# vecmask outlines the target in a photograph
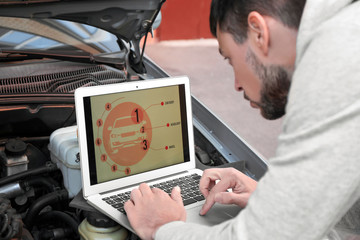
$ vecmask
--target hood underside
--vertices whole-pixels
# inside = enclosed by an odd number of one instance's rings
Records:
[[[163,0],[89,0],[85,1],[81,0],[48,0],[44,1],[40,0],[24,0],[16,1],[0,1],[0,16],[11,17],[29,18],[34,19],[59,19],[82,23],[102,29],[112,33],[122,40],[135,42],[140,40],[147,32],[151,31],[152,24],[160,10]]]

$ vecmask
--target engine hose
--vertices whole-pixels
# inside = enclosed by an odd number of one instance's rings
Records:
[[[0,240],[10,240],[14,234],[13,235],[13,231],[11,227],[12,226],[8,226],[7,228],[7,232],[5,236],[1,235],[0,238]]]
[[[78,237],[78,227],[79,223],[73,218],[69,215],[63,212],[57,211],[52,211],[41,214],[39,217],[38,215],[38,221],[41,222],[49,222],[53,221],[60,222],[60,221],[64,223],[68,226],[69,226],[72,231],[76,234],[76,237]]]
[[[42,230],[39,235],[39,239],[44,240],[57,240],[70,239],[67,237],[71,237],[72,240],[74,236],[72,229],[66,228],[56,228],[58,229]],[[79,236],[76,236],[77,239],[79,239]]]
[[[17,181],[26,177],[34,176],[39,175],[46,173],[54,172],[54,171],[58,170],[57,165],[51,162],[47,162],[45,166],[38,168],[25,171],[12,175],[5,177],[1,178],[0,181],[0,186],[16,181]]]
[[[21,216],[18,214],[16,214],[16,210],[9,207],[6,211],[1,213],[0,216],[1,227],[0,232],[0,240],[9,240],[11,239],[22,231],[22,225]]]
[[[2,213],[1,215],[0,213],[0,221],[1,227],[0,232],[1,236],[5,231],[7,229],[8,223],[8,216],[6,214]]]
[[[28,211],[24,219],[24,222],[26,226],[29,230],[31,230],[38,215],[43,208],[49,205],[51,205],[60,201],[69,199],[68,198],[68,194],[67,190],[63,189],[58,191],[52,192],[42,196],[32,203],[28,210]]]
[[[48,191],[49,192],[53,192],[59,188],[59,184],[54,180],[52,178],[40,177],[35,177],[37,178],[28,179],[22,182],[22,186],[26,188],[32,186],[41,186],[45,187]]]

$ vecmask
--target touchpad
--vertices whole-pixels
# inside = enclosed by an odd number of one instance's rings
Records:
[[[200,206],[193,208],[187,210],[187,222],[192,222],[210,226],[218,224],[230,219],[236,217],[238,213],[243,209],[236,205],[224,205],[216,203],[215,204],[209,211],[208,211],[206,215],[202,216],[199,213],[202,207],[203,206]]]

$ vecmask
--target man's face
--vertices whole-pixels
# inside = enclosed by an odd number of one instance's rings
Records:
[[[250,105],[255,108],[259,108],[263,117],[267,119],[275,119],[279,118],[285,114],[285,108],[293,70],[292,68],[275,65],[264,66],[251,49],[248,43],[239,44],[235,41],[230,33],[218,31],[217,36],[220,54],[229,61],[229,64],[233,67],[235,78],[235,91],[244,91],[244,98],[250,101]]]

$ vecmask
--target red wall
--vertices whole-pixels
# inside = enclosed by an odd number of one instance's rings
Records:
[[[209,17],[211,0],[167,0],[164,4],[161,11],[162,15],[162,20],[160,26],[156,32],[156,37],[160,40],[190,39],[208,38],[212,37],[209,27]]]

